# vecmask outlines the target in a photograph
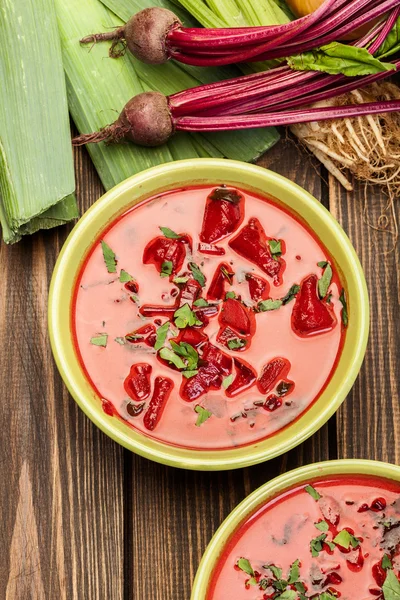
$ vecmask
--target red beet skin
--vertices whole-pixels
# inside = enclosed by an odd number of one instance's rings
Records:
[[[143,264],[154,264],[158,271],[161,273],[163,263],[169,261],[173,264],[171,277],[177,274],[181,269],[186,256],[186,245],[190,241],[186,235],[179,239],[170,239],[162,236],[158,236],[149,242],[145,248],[143,254]]]
[[[262,394],[266,394],[272,390],[278,382],[280,380],[286,378],[291,367],[290,362],[284,358],[278,357],[273,359],[263,367],[260,377],[257,382],[257,387]]]
[[[285,266],[285,262],[282,258],[276,259],[272,257],[268,243],[268,239],[262,226],[258,219],[252,217],[249,221],[234,238],[229,241],[229,246],[237,253],[251,262],[255,264],[270,277],[272,278],[275,285],[280,285],[282,282],[282,277]]]
[[[331,306],[319,298],[318,291],[318,279],[316,275],[311,275],[302,280],[300,292],[297,294],[291,317],[292,328],[297,335],[301,337],[306,337],[324,333],[333,329],[337,322],[333,309]]]
[[[150,378],[152,367],[146,363],[138,363],[131,366],[130,372],[124,382],[124,387],[126,392],[130,398],[136,401],[142,401],[148,398],[150,394]]]
[[[255,275],[251,273],[246,273],[246,279],[248,283],[250,296],[253,301],[257,302],[268,299],[269,295],[270,287],[269,283],[263,278]]]
[[[226,390],[226,395],[229,397],[233,397],[239,394],[255,384],[257,377],[257,373],[250,364],[245,361],[234,358],[234,364],[236,372],[236,376],[234,380]]]
[[[148,409],[145,413],[143,423],[146,428],[151,431],[155,428],[160,419],[166,403],[170,395],[174,385],[171,379],[164,376],[159,376],[155,378],[153,396],[150,401]]]
[[[224,299],[226,292],[226,286],[229,282],[229,279],[231,282],[234,275],[231,266],[227,263],[220,263],[216,270],[209,288],[207,292],[207,298],[211,300],[220,300]]]
[[[247,336],[252,332],[252,321],[254,320],[253,313],[246,308],[239,300],[228,298],[224,303],[220,315],[220,321],[221,325],[228,326],[235,330],[238,334]]]
[[[192,306],[194,302],[200,297],[202,291],[202,287],[197,281],[193,279],[189,279],[182,287],[179,294],[178,299],[178,306],[183,306],[184,304],[188,304]]]
[[[208,244],[212,244],[226,237],[234,232],[239,227],[243,220],[244,216],[244,197],[235,190],[230,190],[227,188],[217,188],[207,198],[200,238],[201,242]]]
[[[143,343],[149,346],[154,346],[156,339],[156,329],[154,325],[148,324],[126,335],[125,338],[128,343],[135,344]]]
[[[212,389],[216,390],[221,388],[223,378],[230,374],[232,366],[232,359],[216,347],[211,344],[207,344],[202,356],[202,360],[203,366],[200,367],[197,374],[193,377],[182,382],[180,393],[184,400],[191,402],[195,400]]]
[[[208,341],[208,337],[201,329],[190,327],[180,330],[179,336],[172,340],[179,344],[181,342],[187,343],[196,348]]]

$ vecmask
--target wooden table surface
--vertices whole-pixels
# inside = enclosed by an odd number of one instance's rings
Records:
[[[400,409],[399,400],[400,364],[399,334],[400,322],[400,288],[399,247],[388,254],[394,239],[390,233],[374,230],[388,200],[370,186],[366,191],[367,209],[362,185],[353,193],[345,193],[309,156],[284,139],[259,162],[297,182],[321,200],[344,227],[358,252],[366,274],[371,300],[371,332],[366,358],[358,380],[340,410],[316,435],[284,456],[257,466],[232,472],[203,473],[178,470],[153,463],[123,449],[96,428],[74,403],[62,382],[53,362],[47,333],[46,308],[49,283],[55,261],[70,228],[65,227],[35,235],[14,246],[0,246],[0,398],[0,600],[189,600],[192,582],[201,557],[214,531],[238,502],[263,483],[282,472],[313,461],[349,457],[380,459],[400,464]],[[102,194],[102,187],[84,149],[76,151],[76,168],[79,202],[83,212]],[[388,209],[388,228],[394,228],[393,216]],[[400,221],[400,201],[394,207]]]

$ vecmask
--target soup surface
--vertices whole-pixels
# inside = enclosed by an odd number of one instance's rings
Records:
[[[370,600],[375,599],[394,600],[400,596],[400,484],[376,478],[351,476],[319,481],[290,490],[267,503],[240,526],[229,541],[214,572],[207,598],[209,600],[267,600],[271,599],[300,600],[311,598],[315,600]]]
[[[102,400],[105,412],[124,420],[135,429],[169,444],[198,449],[219,449],[248,444],[274,434],[298,417],[313,403],[329,380],[340,352],[346,318],[345,295],[334,266],[324,247],[301,222],[274,202],[236,189],[222,186],[175,190],[142,202],[115,221],[94,244],[77,280],[72,317],[76,348],[87,377]]]

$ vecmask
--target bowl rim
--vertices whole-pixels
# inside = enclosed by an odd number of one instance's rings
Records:
[[[159,165],[128,178],[107,192],[90,207],[73,228],[63,246],[56,263],[51,281],[48,303],[48,323],[51,346],[58,369],[69,391],[82,410],[103,432],[126,448],[140,455],[160,463],[181,468],[199,470],[220,470],[240,468],[268,460],[288,451],[304,441],[319,429],[334,413],[345,399],[357,376],[365,354],[369,329],[369,309],[368,294],[364,275],[357,255],[349,239],[337,221],[319,201],[305,190],[290,180],[265,168],[247,163],[223,159],[208,159],[196,158]],[[345,277],[354,283],[355,292],[351,304],[357,308],[357,325],[353,335],[352,358],[340,386],[325,403],[320,405],[317,418],[306,421],[307,410],[283,430],[289,431],[293,424],[303,419],[305,426],[288,439],[284,439],[278,443],[274,442],[276,435],[247,446],[225,450],[192,450],[166,444],[145,436],[126,426],[126,432],[122,432],[116,424],[116,419],[105,414],[99,401],[95,407],[73,373],[81,368],[67,358],[65,348],[72,341],[62,334],[63,324],[61,316],[65,299],[66,274],[72,265],[76,265],[72,259],[77,247],[84,245],[87,238],[94,240],[110,221],[102,220],[101,227],[93,228],[92,223],[100,219],[106,207],[115,206],[114,215],[118,215],[118,201],[127,193],[172,177],[184,181],[190,179],[196,186],[200,171],[203,175],[200,181],[210,184],[228,180],[231,176],[235,182],[238,176],[276,186],[282,194],[296,196],[296,200],[309,208],[316,220],[332,233],[332,237],[346,249],[350,271]],[[222,172],[222,178],[217,177],[214,171]],[[243,184],[244,189],[251,189],[251,184]],[[177,183],[166,186],[172,189]],[[278,198],[284,204],[285,200]]]
[[[261,486],[251,493],[233,509],[218,528],[208,544],[199,564],[193,584],[190,600],[206,600],[211,574],[227,542],[237,528],[255,511],[260,508],[264,502],[290,488],[316,478],[337,475],[365,475],[376,476],[395,481],[400,481],[400,466],[385,462],[362,459],[339,459],[318,462],[296,468],[274,478]]]

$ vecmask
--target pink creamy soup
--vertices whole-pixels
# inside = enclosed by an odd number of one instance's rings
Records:
[[[398,597],[386,589],[390,587],[400,593],[399,571],[400,563],[400,484],[372,477],[348,476],[313,482],[288,491],[268,502],[238,528],[225,548],[212,578],[207,600],[267,600],[271,599],[300,600],[311,598],[315,600],[370,600],[377,599],[392,600]]]
[[[331,376],[339,356],[344,334],[344,292],[332,260],[322,245],[300,221],[273,201],[242,191],[222,186],[175,190],[142,202],[114,222],[95,243],[77,279],[73,311],[73,325],[77,352],[87,376],[100,398],[107,413],[123,420],[136,430],[168,444],[197,449],[222,449],[251,443],[276,433],[297,418],[316,400]]]

